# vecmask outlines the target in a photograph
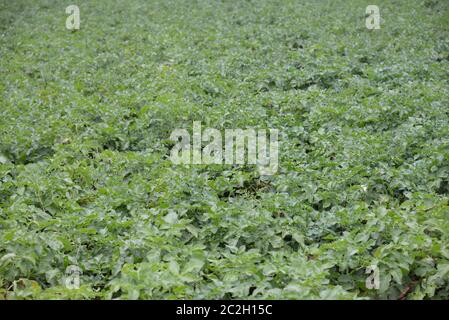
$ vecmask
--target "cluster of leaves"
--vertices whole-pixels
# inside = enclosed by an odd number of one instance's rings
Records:
[[[284,0],[213,1],[137,0],[79,1],[82,28],[74,33],[65,29],[65,8],[69,1],[0,1],[0,281],[0,299],[90,298],[105,299],[234,299],[367,299],[449,299],[449,45],[449,7],[446,0],[377,1],[382,17],[381,31],[365,29],[366,0],[310,1]],[[278,174],[261,178],[252,166],[174,166],[169,159],[171,130],[191,127],[193,119],[214,128],[278,128],[281,134],[280,167]],[[66,287],[64,280],[66,267],[76,264],[82,271],[79,290]],[[380,289],[366,289],[366,267],[374,265],[380,269]]]

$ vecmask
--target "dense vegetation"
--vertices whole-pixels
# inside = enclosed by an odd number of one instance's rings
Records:
[[[380,31],[365,28],[365,9],[371,0],[307,1],[303,0],[191,1],[157,0],[100,1],[0,0],[0,299],[34,298],[145,299],[204,298],[350,299],[361,298],[449,299],[449,3],[444,0],[376,0],[382,18]],[[192,128],[192,120],[214,128],[277,128],[280,132],[279,172],[272,176],[260,176],[255,166],[173,165],[168,156],[173,142],[168,139],[174,128]],[[81,29],[75,32],[65,29],[65,7],[77,3],[81,13]],[[80,289],[71,289],[64,285],[65,270],[72,264],[83,270]],[[366,289],[366,268],[372,264],[380,269],[380,289]]]

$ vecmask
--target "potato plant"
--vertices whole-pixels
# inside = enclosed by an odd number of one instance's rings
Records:
[[[134,0],[12,1],[0,0],[0,299],[449,299],[449,3],[444,0],[350,0],[268,0],[224,1]],[[170,160],[170,133],[179,127],[191,131],[193,120],[215,129],[250,128],[279,130],[279,170],[273,175],[263,177],[253,165],[174,165]],[[380,29],[367,29],[365,8],[373,3],[380,8]],[[67,30],[67,6],[78,5],[80,14],[79,29]],[[379,284],[374,288],[369,286],[370,267],[377,269]]]

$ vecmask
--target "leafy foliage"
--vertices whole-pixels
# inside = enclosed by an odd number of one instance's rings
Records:
[[[77,1],[81,12],[81,30],[72,32],[65,29],[65,8],[69,1],[0,1],[0,87],[1,91],[0,128],[0,297],[7,299],[112,299],[235,299],[360,299],[372,298],[449,299],[449,224],[448,1],[377,1],[382,19],[381,31],[365,29],[366,0],[338,1],[208,1],[140,0]],[[167,140],[173,128],[190,128],[194,119],[214,128],[278,128],[281,134],[280,171],[274,176],[262,177],[251,166],[174,166],[168,159],[170,144]],[[81,288],[74,290],[64,286],[64,272],[70,264],[82,268]],[[367,290],[365,268],[375,264],[380,270],[380,290]]]

